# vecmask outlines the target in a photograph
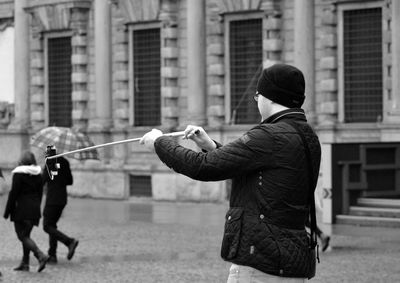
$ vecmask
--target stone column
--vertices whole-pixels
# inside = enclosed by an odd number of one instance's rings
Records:
[[[188,123],[192,123],[198,125],[204,125],[206,122],[206,38],[205,34],[206,30],[205,17],[205,0],[187,0],[187,48],[188,70],[187,74],[188,78],[188,90],[187,94],[188,98]]]
[[[392,20],[391,24],[392,30],[392,88],[393,110],[395,110],[396,114],[400,114],[400,54],[400,1],[393,0],[391,6],[392,4]]]
[[[15,85],[14,83],[15,91],[15,119],[8,128],[19,130],[27,129],[30,125],[30,103],[29,86],[30,82],[29,49],[29,15],[23,10],[26,5],[26,1],[22,0],[14,0],[15,42],[15,53],[14,57],[15,67]]]
[[[95,32],[95,91],[96,99],[95,103],[96,107],[96,116],[89,123],[89,129],[106,130],[112,126],[112,78],[111,73],[112,69],[111,62],[111,11],[109,1],[97,0],[94,3],[94,18],[95,24],[94,28]]]
[[[306,87],[306,99],[303,107],[306,111],[309,122],[314,123],[315,121],[316,104],[315,91],[315,67],[314,63],[315,59],[315,55],[314,46],[315,46],[314,33],[315,29],[314,24],[314,0],[295,0],[294,3],[294,65],[302,71],[305,77]]]

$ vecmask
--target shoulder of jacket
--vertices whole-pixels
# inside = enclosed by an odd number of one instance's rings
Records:
[[[268,124],[261,124],[257,126],[259,128],[267,132],[271,133],[275,133],[291,131],[293,130],[293,128],[289,123],[283,122],[276,122],[278,123]]]
[[[20,172],[14,172],[16,173],[12,173],[13,178],[22,178],[26,176],[28,176],[28,174]]]
[[[273,137],[273,132],[274,132],[270,127],[266,127],[261,124],[260,124],[247,131],[246,133],[241,136],[239,140],[245,144],[253,144],[264,143],[268,140]]]

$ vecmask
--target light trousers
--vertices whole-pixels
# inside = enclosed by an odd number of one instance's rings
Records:
[[[251,267],[233,264],[230,268],[229,275],[227,283],[273,283],[277,282],[281,283],[283,282],[292,283],[305,282],[307,278],[293,278],[276,276],[265,273]]]

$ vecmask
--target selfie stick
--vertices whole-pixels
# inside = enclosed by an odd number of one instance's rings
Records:
[[[46,160],[55,159],[55,158],[67,155],[76,153],[90,150],[104,147],[109,146],[127,143],[140,141],[142,139],[140,138],[131,138],[133,139],[128,139],[119,141],[111,142],[93,146],[88,147],[75,150],[58,154],[51,156],[47,157]],[[171,137],[178,136],[182,136],[186,133],[183,131],[179,131],[177,132],[173,132],[164,134],[161,136],[167,136]],[[198,131],[199,130],[195,131],[198,132]]]

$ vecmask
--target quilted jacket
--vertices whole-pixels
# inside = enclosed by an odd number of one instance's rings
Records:
[[[317,136],[308,124],[303,109],[289,109],[275,114],[251,129],[238,139],[223,146],[217,143],[217,149],[207,152],[196,152],[180,146],[175,139],[168,137],[159,137],[155,142],[156,153],[164,163],[175,171],[197,180],[206,181],[214,181],[232,179],[232,186],[230,200],[230,208],[227,213],[221,252],[222,258],[233,263],[249,266],[270,274],[287,277],[308,277],[308,238],[304,224],[309,211],[308,196],[308,166],[302,139],[296,130],[290,123],[297,123],[305,135],[311,154],[314,181],[313,188],[315,188],[318,177],[321,154],[320,144]]]

